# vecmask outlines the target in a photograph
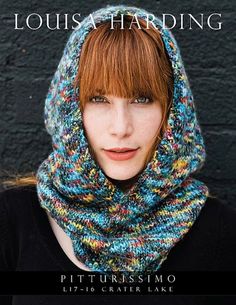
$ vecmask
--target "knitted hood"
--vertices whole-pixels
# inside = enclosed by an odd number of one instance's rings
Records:
[[[163,166],[174,166],[183,169],[190,164],[190,168],[187,174],[191,173],[198,169],[205,159],[205,153],[203,139],[201,135],[195,112],[192,94],[177,43],[169,30],[163,29],[161,21],[156,17],[154,23],[158,28],[171,62],[174,76],[174,95],[173,102],[168,121],[168,128],[159,146],[159,160]],[[51,84],[45,105],[45,123],[47,131],[52,137],[54,143],[58,145],[62,144],[70,146],[70,143],[76,140],[84,144],[77,147],[82,153],[88,149],[88,144],[86,140],[81,141],[84,137],[84,131],[81,125],[82,118],[79,109],[79,102],[78,100],[79,88],[75,92],[73,85],[77,72],[79,59],[82,46],[88,33],[95,28],[89,16],[81,22],[80,28],[76,28],[71,35],[67,43],[58,67]],[[115,17],[120,14],[135,15],[139,18],[145,19],[150,12],[138,8],[121,5],[119,6],[108,6],[92,13],[95,24],[110,20],[111,14]],[[72,131],[68,134],[67,128],[72,129],[73,124],[80,127],[79,134]],[[71,126],[67,126],[69,121]],[[164,160],[164,165],[161,161]]]
[[[52,216],[72,240],[75,254],[81,261],[93,270],[144,270],[148,267],[157,270],[166,258],[170,250],[186,233],[193,224],[206,200],[207,196],[207,187],[201,182],[190,176],[203,165],[205,158],[205,147],[196,115],[193,98],[178,46],[172,34],[168,29],[164,29],[160,20],[156,17],[153,21],[160,33],[172,66],[174,81],[173,99],[166,130],[151,161],[140,175],[138,180],[126,194],[109,181],[99,166],[91,156],[82,121],[78,97],[80,88],[74,89],[73,84],[77,73],[79,60],[82,46],[89,32],[95,28],[89,15],[81,22],[81,26],[74,30],[68,40],[58,67],[53,77],[45,103],[45,123],[47,131],[52,136],[53,151],[39,168],[37,175],[38,182],[37,186],[39,198],[42,207],[48,210]],[[117,6],[108,6],[92,13],[94,22],[99,23],[110,20],[111,14],[115,17],[121,14],[128,15],[134,15],[145,20],[150,13],[139,8],[121,5]]]

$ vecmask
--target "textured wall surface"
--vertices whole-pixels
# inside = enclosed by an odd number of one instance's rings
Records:
[[[50,139],[44,128],[43,119],[43,111],[44,101],[52,76],[58,65],[65,44],[72,30],[64,30],[63,18],[61,22],[61,30],[48,30],[44,24],[38,31],[29,30],[25,25],[25,18],[32,13],[37,13],[44,17],[46,13],[54,14],[58,13],[71,15],[77,12],[83,17],[95,10],[107,4],[128,4],[142,7],[160,16],[164,13],[173,14],[177,19],[177,24],[173,31],[181,49],[182,55],[195,99],[199,119],[205,139],[207,150],[207,158],[205,166],[197,176],[207,183],[212,193],[220,198],[226,203],[235,205],[236,185],[236,126],[235,77],[236,73],[235,54],[236,45],[235,30],[236,26],[235,15],[235,1],[218,0],[194,1],[183,0],[179,1],[83,1],[74,0],[68,1],[63,0],[49,1],[30,1],[30,5],[25,1],[1,1],[0,30],[0,115],[0,174],[3,179],[10,173],[25,173],[29,171],[35,171],[42,160],[46,158],[51,149]],[[194,25],[192,30],[186,29],[180,31],[178,19],[181,14],[191,14],[198,18],[200,14],[204,14],[204,26],[203,31]],[[218,31],[210,30],[206,23],[206,18],[213,12],[221,13],[222,29]],[[25,26],[25,30],[14,30],[14,16],[15,12],[19,14],[19,26]]]

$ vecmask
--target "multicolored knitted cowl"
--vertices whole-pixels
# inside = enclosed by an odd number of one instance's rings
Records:
[[[91,18],[87,17],[82,22],[80,28],[76,28],[72,33],[67,43],[57,70],[52,80],[45,104],[45,122],[48,133],[52,136],[53,151],[49,156],[40,166],[37,173],[37,188],[39,200],[42,207],[47,210],[65,232],[71,238],[75,256],[91,270],[105,273],[110,271],[141,272],[158,270],[176,243],[184,237],[196,220],[207,198],[208,190],[203,183],[190,177],[191,174],[201,167],[205,159],[205,152],[203,140],[196,116],[192,95],[176,41],[169,30],[163,29],[161,21],[157,18],[153,21],[159,30],[172,65],[174,77],[174,89],[172,106],[168,121],[168,127],[162,139],[157,148],[154,156],[140,175],[136,183],[126,192],[114,185],[105,175],[90,153],[82,122],[78,98],[79,88],[74,90],[73,83],[77,73],[78,62],[82,46],[89,32],[94,29]],[[111,15],[116,16],[120,14],[135,15],[139,18],[146,19],[148,12],[142,9],[122,5],[118,6],[108,6],[93,13],[94,22],[98,23],[109,20]]]

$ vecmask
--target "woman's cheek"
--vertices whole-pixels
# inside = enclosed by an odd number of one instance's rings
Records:
[[[140,132],[140,136],[141,135],[147,138],[153,138],[157,133],[159,129],[161,124],[162,116],[160,112],[155,109],[155,110],[146,114],[145,117],[138,119],[140,120],[136,123],[136,127],[137,125]]]
[[[88,110],[84,112],[84,116],[83,117],[85,130],[92,146],[96,144],[102,136],[103,138],[104,130],[106,130],[105,121],[103,114],[95,108],[96,109],[86,109]]]

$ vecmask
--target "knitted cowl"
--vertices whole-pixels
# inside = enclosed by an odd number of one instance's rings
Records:
[[[37,173],[37,190],[40,204],[44,208],[71,239],[75,256],[91,270],[105,273],[111,271],[137,272],[155,271],[159,269],[173,247],[180,241],[193,225],[206,201],[208,190],[205,184],[189,176],[202,166],[205,159],[205,148],[199,125],[196,116],[193,99],[177,43],[169,30],[163,28],[161,21],[156,17],[154,22],[161,34],[166,50],[171,62],[174,76],[174,88],[172,105],[169,116],[167,129],[157,147],[154,155],[135,183],[128,191],[124,192],[110,181],[90,154],[88,144],[83,127],[78,97],[79,89],[73,89],[73,83],[77,73],[79,59],[82,46],[89,32],[94,29],[89,16],[81,22],[81,26],[73,31],[67,43],[58,67],[51,82],[45,105],[45,126],[52,139],[53,151],[41,164]],[[120,14],[135,15],[139,18],[146,19],[148,12],[142,9],[121,5],[119,6],[108,6],[92,13],[95,23],[100,23]]]

